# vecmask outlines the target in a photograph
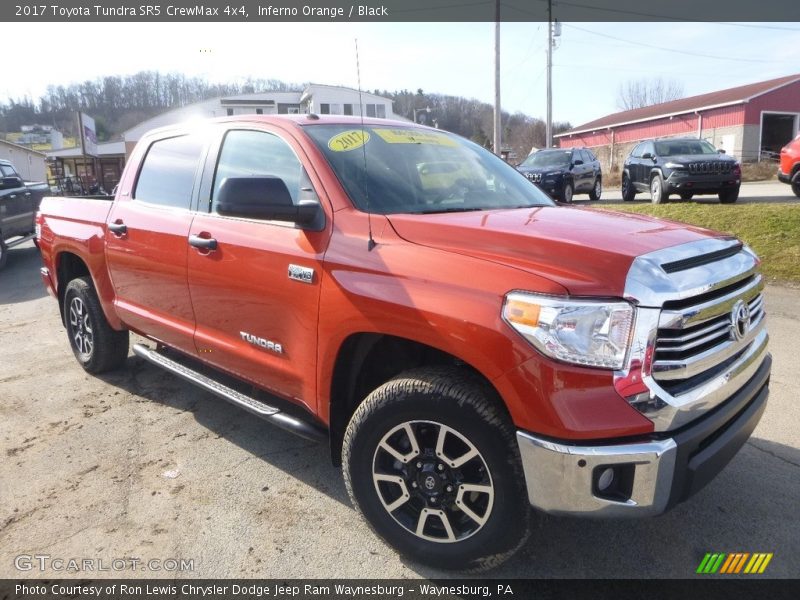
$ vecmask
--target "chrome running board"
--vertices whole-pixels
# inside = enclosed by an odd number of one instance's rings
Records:
[[[9,249],[22,244],[30,240],[35,238],[35,233],[32,233],[15,240],[6,242],[6,248]]]
[[[286,414],[281,410],[233,389],[168,357],[141,344],[134,344],[133,349],[134,354],[153,364],[182,378],[258,416],[283,429],[307,439],[319,442],[327,439],[327,432],[321,427],[315,424],[301,420]]]

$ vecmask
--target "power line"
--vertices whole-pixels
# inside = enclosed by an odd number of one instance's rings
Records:
[[[570,24],[563,24],[563,26],[601,37],[623,42],[640,47],[645,47],[673,53],[697,57],[740,62],[761,63],[779,63],[784,61],[769,60],[761,59],[753,59],[705,54],[692,51],[686,51],[634,41],[624,39],[584,28]]]

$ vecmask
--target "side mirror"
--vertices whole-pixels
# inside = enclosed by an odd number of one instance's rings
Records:
[[[717,150],[719,154],[726,154],[726,150],[722,148],[720,148]]]
[[[318,202],[307,200],[294,204],[286,184],[281,178],[268,176],[255,176],[253,177],[231,177],[224,179],[217,194],[216,209],[217,213],[227,216],[282,221],[295,223],[306,229],[321,230],[324,226],[324,213]]]
[[[577,159],[573,162],[573,166],[578,166],[584,164],[583,160],[579,159]]]
[[[654,158],[651,152],[646,152],[642,154],[642,159],[652,159]]]
[[[25,186],[21,178],[14,176],[10,176],[8,177],[3,177],[0,183],[0,189],[11,189]]]

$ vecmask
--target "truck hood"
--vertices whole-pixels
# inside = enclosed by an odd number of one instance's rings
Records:
[[[715,162],[728,162],[733,163],[737,162],[735,158],[725,154],[705,154],[703,155],[696,154],[692,155],[679,155],[662,157],[661,163],[671,162],[682,163]]]
[[[640,215],[574,207],[535,207],[521,209],[420,215],[402,214],[390,215],[389,220],[398,235],[409,242],[448,251],[514,267],[559,283],[573,295],[622,297],[628,270],[635,257],[657,250],[706,238],[723,236],[713,231]],[[514,288],[514,281],[509,281],[509,290]]]

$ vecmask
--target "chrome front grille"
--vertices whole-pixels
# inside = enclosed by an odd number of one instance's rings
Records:
[[[719,373],[719,367],[738,355],[751,343],[764,318],[763,283],[758,276],[745,281],[745,285],[729,291],[723,296],[679,309],[662,311],[656,336],[652,370],[653,377],[667,391],[676,393],[699,386]],[[740,310],[739,306],[747,306],[745,311]]]
[[[693,421],[727,400],[754,376],[766,359],[768,339],[763,293],[764,286],[757,258],[750,248],[731,238],[713,238],[679,245],[652,252],[635,259],[626,278],[625,297],[637,305],[636,320],[631,348],[624,368],[615,373],[615,387],[630,404],[653,421],[656,431],[671,431]]]
[[[688,164],[687,168],[690,173],[697,174],[705,174],[728,173],[732,171],[732,163],[729,161],[703,161],[701,162],[693,162]]]

